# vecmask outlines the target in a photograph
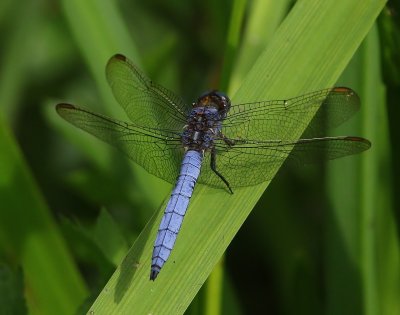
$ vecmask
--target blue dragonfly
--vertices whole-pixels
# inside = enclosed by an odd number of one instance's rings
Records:
[[[131,122],[119,121],[71,104],[63,103],[57,105],[56,110],[61,117],[78,127],[117,148],[150,173],[175,185],[173,189],[160,224],[153,251],[150,275],[150,279],[154,281],[171,253],[190,201],[196,182],[233,193],[234,188],[256,185],[269,180],[274,176],[276,167],[281,165],[286,158],[301,164],[312,162],[316,154],[323,155],[325,159],[334,159],[362,152],[370,147],[370,142],[363,138],[351,136],[324,137],[326,128],[338,126],[358,110],[360,102],[356,93],[349,88],[339,87],[321,90],[290,99],[253,102],[233,105],[227,95],[215,90],[203,94],[190,106],[172,92],[149,79],[142,71],[123,55],[117,54],[110,59],[106,67],[106,76],[115,97],[125,111]],[[296,125],[305,130],[301,139],[295,139],[290,132],[290,127]]]

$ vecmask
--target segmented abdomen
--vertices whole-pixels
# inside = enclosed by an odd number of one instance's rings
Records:
[[[176,185],[171,194],[171,196],[166,208],[160,224],[153,251],[150,279],[155,281],[155,279],[168,258],[173,247],[179,231],[197,180],[199,176],[203,156],[201,152],[190,150],[186,152],[184,157]]]

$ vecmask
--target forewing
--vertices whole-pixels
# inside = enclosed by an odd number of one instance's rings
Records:
[[[150,173],[171,183],[174,183],[179,173],[179,169],[183,154],[183,151],[180,139],[180,134],[174,130],[151,128],[142,127],[116,120],[107,117],[70,104],[58,104],[56,108],[59,115],[74,125],[81,129],[114,146],[125,154],[136,163],[140,165]]]
[[[222,140],[216,140],[216,147],[217,151],[216,164],[217,171],[222,174],[229,183],[232,188],[255,185],[272,179],[280,166],[282,165],[286,158],[291,161],[297,164],[306,164],[314,162],[321,159],[334,159],[362,152],[368,149],[371,145],[369,141],[365,139],[357,137],[328,137],[326,138],[302,139],[295,141],[249,141],[244,141],[236,138],[237,144],[232,146],[227,144]],[[204,160],[199,182],[213,187],[226,189],[225,184],[221,180],[210,168],[210,154]]]
[[[337,87],[335,88],[325,89],[286,100],[278,100],[259,102],[240,104],[232,106],[227,118],[223,124],[222,132],[228,138],[254,139],[266,141],[267,140],[294,140],[292,132],[294,127],[306,130],[302,137],[307,138],[320,137],[326,134],[327,129],[338,126],[354,114],[359,108],[359,98],[353,90],[343,87]]]
[[[182,99],[175,95],[174,93],[150,80],[142,71],[123,55],[117,54],[110,59],[106,67],[106,73],[107,79],[115,97],[119,103],[124,109],[131,121],[136,125],[158,128],[168,129],[181,129],[186,121],[186,115],[187,109]]]

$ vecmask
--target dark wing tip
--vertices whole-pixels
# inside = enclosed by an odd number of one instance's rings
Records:
[[[121,54],[116,54],[110,59],[117,59],[125,62],[127,60],[126,56],[125,56]]]
[[[365,145],[365,150],[369,149],[371,146],[372,145],[370,141],[367,139],[360,137],[353,136],[349,136],[345,138],[348,140],[362,143]]]
[[[72,109],[76,109],[76,107],[74,105],[66,103],[60,103],[56,105],[56,111],[59,112],[64,109],[68,109],[68,110]]]
[[[332,91],[336,92],[345,93],[347,92],[348,93],[354,92],[351,88],[345,87],[336,87],[332,88]]]
[[[352,89],[347,87],[343,87],[343,86],[341,87],[336,87],[332,88],[331,92],[343,94],[345,94],[350,97],[352,97],[359,98],[358,94]]]
[[[114,54],[108,61],[106,67],[106,76],[109,81],[108,72],[111,68],[109,67],[112,67],[112,64],[118,63],[120,62],[127,63],[128,61],[127,57],[121,54]]]

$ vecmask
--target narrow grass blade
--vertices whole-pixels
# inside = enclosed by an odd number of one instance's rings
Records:
[[[289,0],[274,1],[272,0],[256,0],[251,2],[245,30],[243,31],[243,35],[235,63],[232,75],[231,74],[229,89],[229,96],[236,92],[242,82],[243,78],[251,68],[255,61],[264,50],[274,34],[279,25],[287,13],[288,8],[290,4]]]
[[[400,255],[393,205],[393,197],[391,187],[391,167],[387,115],[385,104],[385,91],[381,77],[379,43],[377,29],[374,27],[359,50],[343,77],[343,81],[356,82],[354,88],[359,91],[363,106],[358,131],[370,139],[373,145],[370,151],[356,159],[339,161],[329,167],[329,188],[333,209],[329,217],[326,243],[327,253],[327,297],[326,314],[398,314],[400,307],[398,300],[400,277],[399,269]],[[356,134],[357,130],[341,129],[343,134],[346,130]],[[342,172],[346,173],[346,180],[343,180]]]
[[[365,314],[369,315],[388,314],[398,314],[400,310],[400,302],[398,298],[400,294],[400,245],[398,237],[399,233],[396,222],[392,184],[391,150],[390,143],[387,106],[385,91],[381,77],[380,54],[380,47],[377,28],[375,27],[367,38],[363,48],[362,77],[362,94],[368,109],[363,116],[363,129],[365,133],[374,143],[374,150],[369,154],[363,157],[362,169],[361,198],[362,203],[360,236],[361,244],[361,252],[360,263],[362,279],[364,285],[363,296]]]
[[[105,76],[105,66],[110,57],[117,53],[121,53],[125,54],[134,60],[137,65],[141,63],[135,44],[131,39],[127,27],[124,23],[116,2],[108,0],[102,1],[90,0],[86,1],[72,0],[63,0],[62,3],[64,12],[75,39],[97,84],[98,90],[103,102],[97,106],[96,112],[102,105],[106,113],[115,118],[126,119],[126,115],[114,98]],[[150,203],[159,204],[162,199],[165,195],[168,185],[153,176],[149,176],[143,169],[132,164],[135,174],[135,178],[140,184],[142,194],[147,197]],[[94,139],[90,139],[85,135],[81,137],[70,137],[74,140],[78,139],[78,143],[87,154],[88,158],[98,160],[97,156],[101,156],[101,161],[108,160],[108,164],[112,164],[114,151],[105,151],[102,143]],[[90,108],[92,104],[78,104]],[[107,153],[107,158],[102,157]]]
[[[68,251],[33,179],[10,132],[0,118],[0,245],[4,254],[21,262],[24,273],[27,300],[30,314],[72,314],[87,295],[86,287]]]

